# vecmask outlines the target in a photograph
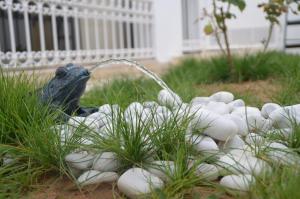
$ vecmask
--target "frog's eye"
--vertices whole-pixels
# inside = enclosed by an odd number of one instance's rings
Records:
[[[56,72],[56,76],[59,78],[60,78],[64,77],[67,73],[67,69],[64,67],[61,67],[57,68]]]

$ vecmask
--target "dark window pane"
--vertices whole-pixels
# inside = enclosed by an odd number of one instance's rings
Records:
[[[69,34],[70,44],[70,48],[71,50],[75,50],[76,49],[75,40],[75,31],[74,22],[74,18],[68,18],[68,22]]]
[[[38,15],[36,14],[29,14],[29,22],[30,30],[31,40],[32,50],[35,51],[39,51],[41,50],[40,45],[40,35],[39,30]]]
[[[1,50],[2,52],[6,52],[11,51],[10,38],[9,29],[8,20],[8,16],[6,11],[0,9],[0,25],[1,29],[0,34],[0,42]]]
[[[13,15],[14,25],[15,39],[16,47],[16,51],[23,52],[21,51],[26,51],[26,38],[25,31],[24,16],[23,14],[18,12],[14,12]]]
[[[53,36],[52,21],[50,16],[45,16],[43,17],[44,23],[44,28],[45,36],[45,40],[46,50],[53,50],[54,48],[53,40]]]
[[[59,50],[63,50],[67,49],[65,47],[65,41],[64,28],[64,24],[63,17],[59,16],[56,19],[57,26],[57,30],[58,44],[58,48]]]

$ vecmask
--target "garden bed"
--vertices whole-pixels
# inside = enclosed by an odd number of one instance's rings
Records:
[[[103,151],[114,152],[121,165],[116,172],[120,177],[131,168],[140,168],[149,169],[147,164],[153,160],[148,158],[148,152],[154,153],[154,160],[172,160],[178,169],[174,175],[170,175],[170,181],[164,180],[164,188],[153,189],[150,195],[154,198],[232,198],[247,197],[268,198],[298,198],[296,185],[300,182],[298,178],[293,178],[294,173],[300,172],[298,167],[284,165],[275,163],[263,153],[255,155],[268,163],[273,170],[271,176],[255,176],[256,183],[247,188],[246,195],[241,196],[235,192],[230,191],[219,185],[220,176],[212,181],[195,175],[194,172],[197,167],[190,167],[190,155],[201,163],[215,163],[215,156],[219,157],[223,152],[208,156],[201,151],[195,151],[193,144],[186,143],[186,134],[191,118],[180,116],[180,118],[175,117],[164,124],[155,129],[145,126],[141,129],[132,122],[128,125],[128,120],[120,118],[116,127],[118,131],[108,132],[114,139],[108,139],[103,136],[98,137],[94,130],[85,130],[94,127],[82,126],[72,122],[77,128],[71,138],[61,138],[62,129],[53,132],[53,126],[56,125],[55,117],[57,113],[50,113],[47,107],[40,106],[33,94],[28,94],[37,88],[37,83],[31,84],[35,80],[27,76],[8,76],[2,75],[0,84],[1,94],[0,108],[1,136],[0,155],[6,163],[0,167],[0,197],[16,197],[21,196],[55,198],[63,197],[68,198],[97,198],[123,197],[124,187],[119,192],[116,183],[81,187],[78,176],[71,171],[72,163],[70,154],[76,154],[82,150],[95,155],[101,155]],[[238,98],[243,99],[247,106],[256,106],[260,108],[267,102],[275,102],[283,106],[299,103],[300,79],[299,57],[273,52],[266,55],[269,59],[257,65],[255,57],[260,55],[252,55],[234,58],[237,74],[228,74],[223,57],[210,60],[186,60],[169,72],[163,75],[163,79],[184,101],[189,103],[196,96],[209,96],[217,91],[224,90],[231,92]],[[118,114],[130,111],[134,107],[139,105],[133,102],[158,101],[160,105],[168,108],[176,113],[167,99],[173,99],[166,96],[167,102],[163,100],[166,93],[158,95],[161,88],[151,80],[142,78],[140,79],[124,79],[114,80],[104,85],[94,87],[85,94],[81,101],[81,105],[102,107],[101,111],[111,109],[103,104],[118,104],[121,110]],[[300,141],[297,123],[293,128],[294,135],[293,140],[285,140],[288,147],[293,149],[293,153],[299,154]],[[149,136],[154,148],[147,148],[144,138]],[[44,174],[49,172],[62,176],[57,178],[49,177],[43,178]],[[220,146],[225,140],[209,135]],[[286,186],[282,187],[281,177],[286,177]],[[202,136],[200,128],[194,130]],[[184,122],[178,123],[177,119],[183,119]],[[234,99],[226,100],[225,105]],[[271,179],[277,183],[270,184]],[[213,102],[223,103],[223,100]],[[196,193],[191,195],[191,189]],[[266,137],[271,140],[278,139]],[[181,105],[176,109],[181,110]]]

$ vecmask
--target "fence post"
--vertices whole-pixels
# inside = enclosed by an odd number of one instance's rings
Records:
[[[154,0],[154,9],[153,7],[154,13],[154,39],[155,57],[158,61],[162,62],[166,62],[171,60],[171,59],[182,55],[182,44],[183,40],[182,25],[182,15],[181,0]]]

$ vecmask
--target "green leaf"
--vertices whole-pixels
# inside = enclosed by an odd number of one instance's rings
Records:
[[[204,28],[204,33],[207,35],[211,35],[214,31],[212,24],[207,24]]]
[[[230,4],[234,5],[238,7],[240,11],[243,11],[245,9],[246,5],[246,4],[245,0],[223,0],[221,1],[226,2]]]

